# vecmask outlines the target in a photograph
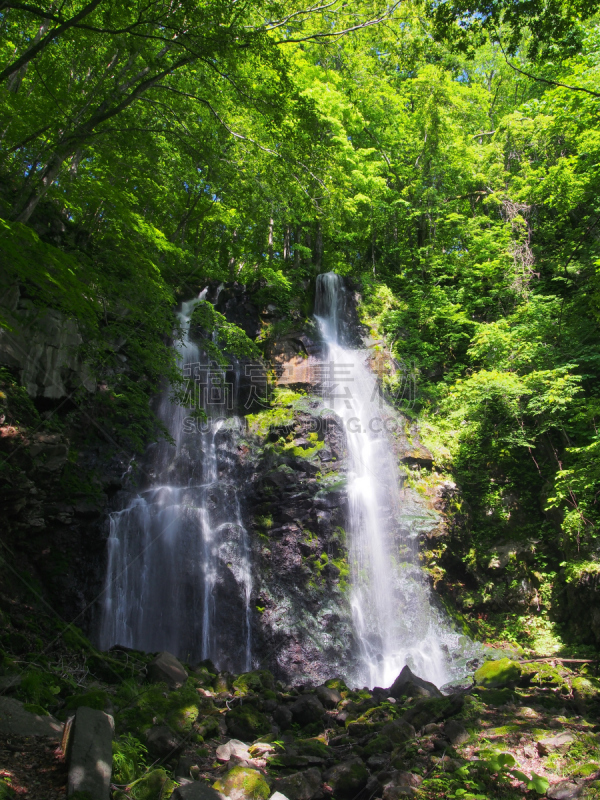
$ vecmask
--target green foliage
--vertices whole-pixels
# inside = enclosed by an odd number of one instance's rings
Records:
[[[222,364],[227,364],[227,355],[232,355],[239,358],[248,357],[258,359],[261,354],[259,349],[243,330],[236,325],[227,321],[226,317],[214,309],[213,305],[207,301],[200,301],[194,309],[190,321],[190,336],[197,339],[203,350],[213,359]]]
[[[126,733],[113,741],[113,750],[112,783],[123,785],[129,784],[142,776],[146,769],[147,748],[136,738],[131,733]]]

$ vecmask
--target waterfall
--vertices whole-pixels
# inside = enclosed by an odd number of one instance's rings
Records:
[[[189,426],[189,409],[171,401],[167,386],[160,396],[158,413],[174,441],[151,444],[145,459],[144,486],[124,509],[111,514],[108,544],[108,560],[102,603],[100,646],[105,649],[118,644],[146,651],[167,650],[190,662],[209,658],[222,667],[238,671],[251,669],[250,597],[252,586],[248,535],[244,526],[237,486],[221,462],[227,458],[227,440],[235,436],[239,421],[228,409],[232,404],[225,397],[205,408],[209,418],[201,425]],[[206,290],[196,299],[183,303],[178,315],[183,334],[177,348],[184,373],[194,393],[206,385],[205,400],[210,388],[210,365],[189,336],[190,318],[197,303],[205,298]],[[224,373],[213,367],[211,373],[225,384]]]
[[[348,475],[349,520],[348,541],[350,568],[350,596],[355,634],[360,647],[361,672],[355,679],[370,686],[389,686],[406,663],[418,674],[440,686],[452,677],[445,651],[458,638],[443,621],[432,606],[429,587],[418,564],[418,527],[404,506],[397,462],[385,428],[386,420],[395,419],[394,412],[383,403],[375,376],[367,365],[367,351],[347,347],[342,343],[347,339],[344,321],[345,291],[342,278],[334,272],[318,275],[315,314],[325,345],[323,392],[325,401],[344,422],[349,456]]]

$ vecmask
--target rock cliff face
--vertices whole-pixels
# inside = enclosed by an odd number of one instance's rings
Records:
[[[345,434],[339,418],[323,405],[319,376],[309,369],[308,356],[319,356],[320,345],[314,326],[277,319],[277,309],[266,308],[262,317],[251,295],[241,286],[210,287],[210,297],[219,311],[255,337],[268,320],[276,332],[264,347],[278,384],[269,406],[254,405],[250,414],[241,402],[215,437],[218,476],[223,485],[236,486],[241,516],[248,535],[252,575],[249,614],[254,668],[269,668],[286,683],[321,682],[335,674],[352,674],[359,653],[353,635],[348,586],[349,568],[346,538],[347,500],[345,486],[348,467]],[[67,433],[31,432],[32,426],[17,426],[2,442],[19,470],[11,477],[10,504],[5,513],[13,545],[42,586],[55,609],[94,635],[101,624],[101,603],[93,602],[103,591],[110,514],[124,509],[145,485],[151,465],[143,459],[134,469],[125,453],[117,453],[99,438],[80,436],[86,421],[78,420]],[[85,381],[85,369],[77,354],[78,333],[52,312],[35,334],[39,346],[31,360],[17,354],[26,352],[24,326],[4,341],[0,361],[18,373],[32,398],[60,399]],[[233,671],[241,670],[244,645],[240,546],[233,526],[223,526],[218,542],[214,591],[215,625],[219,667]],[[405,484],[401,524],[414,540],[443,530],[442,519],[431,502]],[[432,462],[429,454],[418,442],[418,434],[405,418],[398,416],[393,437],[400,470]],[[190,418],[186,446],[169,468],[194,476],[202,457],[201,432],[194,433],[195,421]],[[359,330],[353,303],[348,303],[349,321]],[[29,320],[17,302],[12,311]],[[237,375],[247,375],[243,363]],[[218,510],[219,498],[215,495],[213,504]]]

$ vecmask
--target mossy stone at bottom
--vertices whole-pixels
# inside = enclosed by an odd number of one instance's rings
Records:
[[[0,779],[0,800],[14,800],[17,796],[15,792],[5,781]]]
[[[576,699],[585,700],[595,700],[600,699],[600,682],[598,679],[591,677],[577,677],[572,680],[572,687],[573,693]]]
[[[369,774],[365,766],[361,760],[357,758],[349,761],[343,762],[331,768],[323,775],[326,782],[333,790],[334,797],[339,798],[352,798],[362,790],[368,781]]]
[[[370,741],[363,749],[362,755],[365,758],[382,753],[391,752],[394,748],[394,744],[386,735],[380,734]]]
[[[213,788],[234,800],[267,800],[271,794],[269,786],[260,772],[256,770],[240,766],[236,766],[220,779],[213,784]]]
[[[501,688],[515,683],[520,679],[522,670],[519,663],[508,658],[503,658],[498,660],[485,662],[474,674],[475,682],[480,685],[490,688]]]
[[[484,687],[477,687],[475,691],[484,704],[497,707],[513,702],[519,699],[518,695],[512,690],[508,688],[498,689],[488,689]]]
[[[152,770],[145,775],[133,784],[131,790],[127,796],[136,800],[164,800],[170,797],[177,785],[170,777],[164,769],[160,768]]]
[[[259,693],[265,689],[272,690],[274,686],[274,678],[271,672],[267,670],[257,670],[244,673],[234,680],[233,685],[234,689],[243,694],[251,692]]]
[[[235,708],[226,715],[227,728],[233,738],[237,738],[243,741],[252,741],[265,734],[270,732],[271,728],[270,722],[265,715],[252,705],[248,703]]]

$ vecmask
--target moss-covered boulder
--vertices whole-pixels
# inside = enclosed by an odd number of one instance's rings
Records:
[[[151,770],[133,784],[127,796],[133,798],[133,800],[160,800],[170,796],[176,786],[176,784],[169,776],[163,768]]]
[[[213,788],[225,795],[233,800],[267,800],[270,796],[271,792],[268,784],[261,773],[257,770],[240,766],[236,766],[213,784]]]
[[[256,670],[242,674],[233,681],[233,687],[238,694],[260,693],[266,690],[272,690],[274,686],[274,678],[271,672],[267,670]]]
[[[325,781],[332,789],[334,797],[339,798],[352,798],[360,792],[366,784],[369,776],[367,769],[361,759],[356,758],[341,763],[334,766],[325,772],[323,777]]]
[[[502,659],[485,662],[475,673],[474,677],[477,684],[488,688],[499,688],[512,685],[519,681],[522,673],[522,669],[519,663],[508,658],[502,658]]]
[[[578,700],[583,701],[590,701],[600,699],[600,681],[593,677],[589,677],[578,676],[572,680],[571,684],[574,697]]]
[[[394,744],[385,734],[380,734],[374,738],[362,749],[362,754],[365,759],[369,758],[370,756],[379,755],[383,753],[391,752],[394,748]]]
[[[232,737],[248,742],[252,742],[259,737],[270,732],[271,726],[267,717],[254,706],[250,702],[233,709],[227,713],[226,718],[227,727],[229,732]]]
[[[308,739],[300,739],[295,742],[294,746],[301,755],[311,756],[326,759],[331,757],[331,751],[327,744],[317,738],[310,738]]]
[[[341,693],[349,691],[347,686],[342,678],[337,677],[328,680],[323,684],[325,687],[336,690]]]
[[[73,711],[81,706],[85,706],[97,710],[105,711],[110,709],[112,705],[109,696],[105,691],[98,689],[93,689],[85,693],[72,695],[66,699],[65,708],[68,711]]]
[[[486,705],[497,707],[502,706],[515,701],[519,699],[517,694],[511,689],[507,687],[500,689],[489,689],[481,686],[476,688],[475,692]]]

